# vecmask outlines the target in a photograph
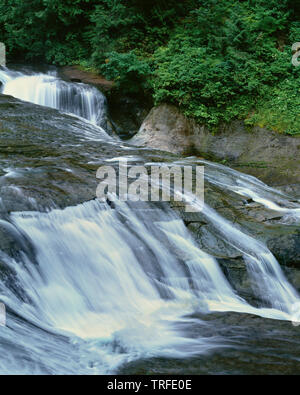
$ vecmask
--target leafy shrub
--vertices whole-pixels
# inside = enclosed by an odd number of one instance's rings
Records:
[[[155,69],[154,90],[154,96],[156,103],[167,101],[174,103],[182,107],[186,115],[195,117],[199,122],[203,122],[212,126],[217,124],[221,121],[229,121],[237,117],[244,118],[255,110],[259,103],[270,100],[272,95],[276,94],[273,88],[288,76],[292,78],[299,74],[299,70],[294,70],[290,62],[291,58],[290,46],[279,47],[280,36],[285,36],[290,14],[282,3],[271,1],[238,2],[229,0],[222,2],[215,0],[199,1],[202,6],[191,13],[188,19],[176,28],[167,45],[156,50],[154,54]]]
[[[122,54],[115,52],[106,53],[108,57],[105,63],[101,68],[101,70],[106,77],[111,80],[115,81],[116,88],[126,93],[138,93],[142,90],[149,89],[149,85],[147,81],[147,77],[151,74],[151,70],[148,63],[144,60],[141,60],[132,52]]]
[[[89,42],[84,40],[83,33],[88,24],[89,17],[89,13],[94,7],[96,0],[0,0],[0,40],[5,42],[7,46],[9,58],[20,60],[35,60],[46,61],[50,63],[65,64],[78,60],[82,57],[88,56],[89,52]]]
[[[291,65],[291,45],[300,39],[300,4],[292,0],[184,0],[0,0],[0,41],[7,43],[10,59],[38,60],[57,64],[80,63],[83,67],[96,69],[110,79],[115,80],[115,87],[121,92],[133,94],[143,91],[152,95],[154,103],[168,102],[176,104],[189,116],[213,128],[221,122],[227,122],[235,118],[242,118],[250,125],[257,124],[290,134],[298,134],[300,130],[298,111],[299,105],[300,69]]]

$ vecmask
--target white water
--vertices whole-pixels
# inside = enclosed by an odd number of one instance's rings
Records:
[[[25,294],[21,297],[0,278],[0,297],[9,310],[20,315],[25,321],[11,317],[11,326],[3,330],[3,340],[16,346],[17,351],[10,353],[7,359],[0,358],[0,371],[10,373],[44,373],[109,373],[126,361],[156,356],[183,358],[208,352],[215,347],[226,346],[226,340],[219,336],[206,337],[201,331],[209,324],[194,316],[199,313],[228,312],[248,313],[268,318],[294,321],[299,315],[300,297],[286,279],[277,261],[265,245],[244,233],[209,207],[204,205],[203,215],[220,238],[241,252],[255,286],[254,292],[262,301],[260,308],[253,307],[237,294],[229,284],[215,259],[199,248],[181,220],[170,210],[153,210],[146,204],[142,210],[134,210],[122,202],[114,209],[95,201],[47,213],[32,212],[11,214],[10,220],[30,241],[36,251],[35,262],[24,253],[18,262],[1,253],[1,261],[16,274],[14,285]],[[85,108],[86,119],[97,124],[98,111],[88,89],[80,84],[67,84],[52,75],[35,75],[27,76],[0,70],[0,79],[4,84],[4,93],[38,104],[44,105],[82,116]],[[251,177],[205,161],[197,161],[206,165],[206,176],[209,182],[248,197],[269,208],[298,217],[299,206],[290,202],[286,196]],[[198,335],[188,335],[192,326],[198,328]],[[203,206],[191,197],[192,204]],[[26,327],[32,322],[36,327]]]
[[[11,296],[3,301],[13,309],[19,311],[27,320],[35,322],[39,327],[54,328],[62,333],[67,332],[69,336],[85,339],[87,348],[96,348],[101,365],[98,372],[105,373],[124,361],[150,356],[184,357],[206,352],[218,344],[216,339],[189,338],[184,335],[184,325],[193,324],[194,320],[185,316],[197,311],[209,312],[212,305],[230,307],[234,310],[243,308],[244,302],[234,294],[213,258],[198,249],[187,232],[183,223],[170,212],[143,210],[140,215],[123,204],[116,211],[95,201],[63,210],[55,210],[48,214],[36,213],[15,213],[12,217],[14,224],[31,239],[36,250],[38,266],[24,260],[25,265],[12,264],[17,272],[18,282],[31,301],[30,305],[24,304],[20,312],[17,298]],[[166,246],[168,239],[175,238],[177,253],[172,252],[172,245]],[[112,350],[113,343],[118,344],[117,351]]]
[[[273,255],[264,244],[243,232],[220,215],[206,204],[201,201],[197,201],[194,195],[186,196],[182,196],[188,204],[193,205],[198,208],[220,238],[239,251],[243,256],[249,273],[255,285],[255,291],[258,290],[260,298],[275,311],[278,310],[284,314],[286,320],[300,320],[300,299],[298,294],[286,278],[277,261]],[[208,182],[244,196],[250,197],[257,202],[272,210],[282,212],[297,222],[300,217],[300,205],[290,202],[289,197],[277,190],[266,185],[256,178],[248,175],[243,174],[224,166],[206,161],[202,160],[196,160],[196,164],[203,164],[205,167],[205,177]],[[275,313],[272,318],[280,318],[280,314]],[[187,164],[188,160],[181,162]]]
[[[300,219],[300,201],[296,202],[291,202],[291,198],[285,194],[275,189],[270,187],[255,177],[245,174],[239,172],[222,165],[202,160],[196,160],[197,164],[205,166],[205,176],[207,181],[224,189],[232,191],[240,195],[253,200],[269,209],[285,215],[287,219],[298,222]],[[196,162],[192,160],[192,164]]]
[[[203,210],[203,214],[209,221],[212,225],[216,233],[218,234],[232,246],[241,252],[247,265],[249,273],[253,278],[255,285],[259,289],[261,298],[270,306],[274,309],[287,314],[285,319],[293,320],[293,315],[298,308],[300,311],[300,301],[299,296],[296,291],[287,280],[275,258],[265,245],[244,233],[235,227],[228,221],[223,218],[212,209],[206,205]],[[277,318],[275,313],[274,318]]]
[[[66,113],[75,115],[91,122],[92,124],[101,126],[106,111],[105,96],[95,88],[85,84],[79,83],[68,83],[60,79],[52,73],[46,74],[38,74],[28,75],[18,72],[14,72],[3,68],[0,72],[0,81],[3,85],[1,93],[12,96],[21,100],[56,109]]]
[[[190,314],[231,311],[254,314],[264,317],[291,321],[293,309],[299,302],[298,295],[283,276],[278,264],[266,247],[239,231],[209,208],[205,208],[205,215],[220,231],[220,235],[245,254],[249,261],[250,272],[254,273],[255,280],[264,290],[264,299],[268,302],[259,309],[250,305],[233,291],[214,258],[198,248],[182,221],[172,211],[145,208],[135,211],[124,203],[118,203],[115,210],[94,200],[79,206],[45,213],[14,213],[11,218],[16,227],[31,240],[36,252],[37,264],[32,264],[24,254],[23,263],[9,262],[16,272],[19,286],[26,294],[29,302],[23,303],[21,310],[19,298],[5,289],[3,301],[14,311],[18,311],[26,320],[44,328],[71,337],[73,344],[82,347],[83,356],[98,361],[93,373],[109,373],[126,361],[153,356],[176,357],[181,358],[205,353],[215,347],[225,346],[224,340],[218,337],[188,336],[188,328],[196,324],[198,328],[207,326],[200,319],[190,318]],[[50,364],[57,364],[55,359]]]

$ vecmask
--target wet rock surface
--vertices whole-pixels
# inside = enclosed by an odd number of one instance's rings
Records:
[[[22,102],[8,96],[0,95],[0,165],[1,171],[0,178],[1,204],[3,212],[53,208],[57,207],[62,208],[96,198],[96,190],[97,186],[96,173],[99,166],[107,164],[106,160],[120,156],[139,157],[142,153],[144,160],[155,161],[161,160],[161,153],[153,151],[122,146],[120,141],[112,139],[101,129],[82,121],[75,117],[62,114],[55,110]]]
[[[161,358],[147,359],[129,363],[121,368],[117,373],[126,375],[139,374],[156,374],[160,375],[177,374],[195,375],[200,374],[210,375],[215,374],[225,375],[232,374],[287,375],[285,374],[298,375],[300,370],[299,352],[300,348],[299,335],[299,328],[290,323],[265,319],[253,315],[230,313],[217,313],[198,317],[203,320],[198,327],[203,336],[204,331],[208,339],[214,338],[217,343],[223,339],[231,339],[221,349],[208,351],[205,355],[186,360]],[[192,336],[197,337],[196,325]]]
[[[280,229],[277,236],[271,237],[267,240],[267,244],[268,248],[272,251],[275,256],[280,263],[285,266],[294,267],[300,269],[300,231],[299,227],[294,227],[289,229],[289,232]]]
[[[1,207],[2,217],[12,211],[43,210],[56,207],[61,208],[81,203],[95,198],[97,185],[96,172],[100,165],[117,165],[111,158],[126,157],[133,164],[177,160],[177,156],[165,152],[126,145],[110,137],[101,129],[73,117],[59,113],[58,111],[22,102],[7,96],[0,95],[0,160],[1,172],[0,177]],[[205,202],[215,209],[224,217],[250,234],[265,242],[281,263],[287,267],[300,268],[299,237],[298,226],[279,224],[283,216],[254,202],[249,203],[241,196],[206,183],[205,188]],[[233,248],[218,238],[201,213],[186,213],[184,205],[173,202],[172,206],[181,216],[189,229],[194,235],[201,248],[223,261],[221,265],[226,266],[226,258],[231,271],[235,261],[241,259],[240,254]]]
[[[172,162],[178,159],[177,155],[157,150],[131,146],[111,138],[100,128],[96,128],[74,117],[62,114],[57,111],[22,102],[10,97],[0,95],[0,191],[1,195],[0,216],[0,247],[3,253],[17,259],[20,249],[34,260],[35,253],[29,241],[15,231],[9,220],[9,213],[16,211],[47,210],[54,207],[63,208],[81,203],[95,198],[97,185],[96,172],[100,165],[116,165],[116,157],[126,157],[131,163]],[[265,319],[254,316],[229,313],[220,313],[197,317],[208,324],[192,328],[192,336],[197,337],[197,331],[205,332],[209,337],[215,336],[229,339],[228,347],[191,360],[163,359],[152,359],[133,362],[123,367],[119,373],[128,374],[182,374],[183,370],[187,374],[224,374],[228,373],[295,374],[300,373],[299,358],[299,328],[290,323]],[[205,187],[205,201],[238,228],[267,244],[281,264],[288,278],[296,288],[300,291],[300,239],[299,226],[281,223],[283,216],[243,197],[206,182]],[[226,242],[221,241],[202,213],[186,213],[182,205],[172,201],[171,205],[181,217],[201,248],[216,257],[229,282],[238,293],[255,306],[260,302],[255,299],[251,281],[248,275],[242,254]],[[5,262],[5,256],[0,256],[0,274],[13,284],[13,274],[9,270]]]

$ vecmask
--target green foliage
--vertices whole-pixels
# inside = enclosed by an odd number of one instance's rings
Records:
[[[300,4],[292,0],[184,0],[0,0],[0,41],[7,43],[10,59],[37,60],[60,64],[80,63],[83,67],[96,69],[110,79],[115,80],[115,89],[128,94],[144,93],[152,96],[155,103],[168,102],[178,105],[187,115],[214,128],[221,122],[227,122],[235,118],[245,119],[248,125],[260,125],[291,134],[298,134],[300,130],[298,111],[299,107],[300,69],[291,65],[291,45],[300,39]]]
[[[92,43],[93,51],[93,62],[97,65],[101,66],[108,53],[114,51],[121,53],[128,52],[134,50],[144,56],[153,53],[157,47],[166,43],[169,37],[170,30],[192,7],[193,1],[188,0],[183,3],[176,0],[117,0],[103,0],[98,2],[94,12],[91,15],[91,24],[87,36]]]
[[[15,59],[36,60],[40,60],[58,64],[65,64],[79,59],[88,55],[89,44],[82,39],[82,27],[88,25],[88,12],[97,0],[0,0],[0,40],[7,44],[9,57]]]
[[[142,90],[149,88],[147,81],[147,77],[151,74],[151,70],[147,62],[138,58],[134,52],[124,53],[111,52],[107,54],[108,57],[105,64],[101,67],[101,71],[106,75],[108,79],[115,81],[116,88],[123,92],[130,93],[138,93]]]
[[[287,79],[279,83],[278,86],[270,88],[270,92],[261,99],[258,102],[255,113],[251,114],[245,121],[247,125],[258,125],[261,127],[266,127],[279,132],[297,136],[300,132],[300,78],[295,79]]]
[[[186,20],[176,28],[167,45],[159,48],[154,52],[155,76],[153,83],[155,102],[169,101],[182,107],[187,115],[195,117],[199,122],[203,122],[212,126],[217,124],[221,121],[228,121],[237,117],[244,118],[257,107],[260,97],[267,101],[270,95],[276,94],[272,88],[289,75],[292,79],[299,74],[299,70],[295,73],[291,64],[291,56],[290,47],[279,48],[280,37],[286,34],[285,30],[289,22],[289,12],[282,3],[271,1],[250,1],[240,2],[228,0],[223,2],[215,0],[199,1],[200,7],[192,12]]]

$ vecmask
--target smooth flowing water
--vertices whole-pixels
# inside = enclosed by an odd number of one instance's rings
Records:
[[[300,209],[299,205],[300,201],[293,201],[293,199],[285,194],[275,189],[270,187],[254,177],[246,174],[243,174],[233,169],[231,169],[223,165],[209,162],[204,160],[196,160],[196,163],[205,166],[206,172],[206,178],[209,182],[222,188],[236,193],[246,198],[250,198],[255,202],[259,203],[267,208],[277,212],[286,214],[286,218],[296,222],[300,222]]]
[[[203,216],[213,229],[218,238],[242,255],[249,274],[256,286],[254,290],[259,301],[258,305],[252,305],[234,290],[226,278],[216,258],[200,248],[180,217],[166,205],[124,203],[116,202],[114,207],[96,200],[63,209],[54,209],[47,212],[30,211],[8,213],[0,225],[14,238],[19,254],[12,256],[5,251],[0,251],[0,298],[7,308],[8,326],[0,328],[0,343],[3,349],[0,358],[0,373],[102,374],[116,372],[128,363],[145,359],[158,358],[182,360],[211,355],[218,350],[243,349],[242,324],[237,325],[241,333],[235,334],[236,329],[227,325],[228,331],[217,329],[217,322],[206,318],[217,314],[237,314],[248,317],[252,316],[284,322],[291,326],[300,320],[300,299],[297,292],[288,281],[275,258],[266,246],[224,218],[213,209],[191,196],[184,195],[190,205],[201,206]],[[78,84],[69,84],[52,75],[22,75],[5,70],[0,72],[0,79],[4,85],[3,92],[36,104],[57,108],[64,112],[75,114],[97,124],[104,111],[104,101],[94,89]],[[291,216],[298,223],[300,204],[254,178],[212,163],[191,158],[183,160],[182,164],[196,163],[205,165],[207,182],[251,199],[271,209]],[[122,160],[122,157],[113,157],[110,162]],[[293,359],[294,364],[300,364],[299,356]]]
[[[11,71],[3,68],[0,72],[0,81],[3,85],[1,93],[15,97],[22,100],[56,109],[69,114],[73,114],[87,120],[93,124],[101,126],[106,112],[106,100],[104,95],[97,89],[88,85],[80,83],[74,83],[66,82],[57,77],[55,72],[47,74],[36,74],[30,75],[19,72]]]

